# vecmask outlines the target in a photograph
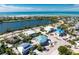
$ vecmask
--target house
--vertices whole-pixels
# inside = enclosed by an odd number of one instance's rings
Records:
[[[35,31],[30,29],[31,30],[24,31],[23,34],[27,35],[25,36],[31,35],[37,33]]]
[[[20,53],[21,54],[25,55],[29,53],[27,52],[29,52],[32,47],[33,49],[33,46],[29,43],[23,43],[18,47],[17,48]]]
[[[51,26],[47,26],[43,29],[48,32],[54,31],[54,28]]]
[[[79,29],[79,21],[76,25],[75,23],[75,29]]]
[[[74,33],[78,36],[79,36],[79,32]]]
[[[16,36],[12,36],[14,37],[10,37],[6,38],[5,42],[6,40],[6,43],[13,44],[17,43],[21,40]]]
[[[14,47],[12,46],[14,45],[10,44],[7,43],[8,48],[9,47]]]
[[[76,43],[76,48],[79,48],[79,41],[74,42]]]
[[[19,55],[19,51],[14,47],[13,46],[12,51],[17,55]]]
[[[62,35],[65,34],[65,31],[62,29],[57,28],[55,31],[56,34],[60,36],[64,36]]]
[[[44,35],[40,35],[35,38],[38,43],[39,44],[43,45],[47,44],[48,40],[48,37]]]
[[[36,33],[40,32],[40,29],[42,28],[38,27],[34,27],[36,28],[32,28],[33,31],[34,29]]]

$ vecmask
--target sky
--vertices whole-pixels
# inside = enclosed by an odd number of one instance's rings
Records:
[[[56,11],[61,12],[79,12],[79,4],[0,4],[0,12],[31,12],[35,11],[33,12],[40,11],[47,11],[58,12]]]

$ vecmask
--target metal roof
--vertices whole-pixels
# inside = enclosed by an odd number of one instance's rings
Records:
[[[36,37],[36,39],[40,44],[43,43],[47,42],[48,38],[47,36],[43,35],[38,35],[40,36]]]

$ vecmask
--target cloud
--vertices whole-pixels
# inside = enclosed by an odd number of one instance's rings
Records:
[[[36,11],[43,10],[39,8],[27,7],[22,7],[9,5],[0,5],[0,12],[15,12],[19,11],[17,12],[22,11],[31,11],[38,10]]]
[[[24,6],[26,7],[20,6],[8,5],[0,5],[0,12],[18,12],[31,11],[59,11],[59,9],[57,8],[50,7],[52,8],[46,7],[43,8],[39,7],[33,7],[29,6],[31,7]]]
[[[79,4],[73,4],[75,5],[71,5],[73,6],[64,10],[64,11],[68,11],[75,12],[79,12]]]
[[[36,7],[28,6],[30,7],[26,6],[22,6],[10,5],[1,4],[0,7],[0,12],[22,12],[35,11],[79,11],[79,4],[75,4],[70,7],[69,6],[65,7],[61,7],[63,8],[59,7],[58,8],[56,7]]]

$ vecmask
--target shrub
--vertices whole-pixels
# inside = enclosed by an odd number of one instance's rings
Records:
[[[77,44],[72,40],[69,40],[67,41],[73,45]]]
[[[45,49],[40,45],[38,45],[37,50],[41,51],[41,52]]]
[[[64,55],[71,55],[72,53],[68,48],[64,46],[61,46],[58,48],[59,54]]]

